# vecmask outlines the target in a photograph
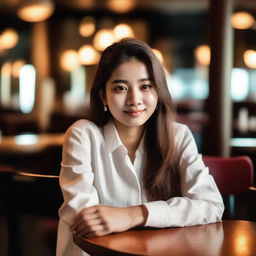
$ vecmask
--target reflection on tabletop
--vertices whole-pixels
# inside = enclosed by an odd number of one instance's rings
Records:
[[[161,229],[157,230],[153,233],[146,233],[145,235],[146,239],[142,240],[139,235],[133,236],[131,232],[128,239],[128,237],[124,236],[108,241],[108,247],[117,249],[119,248],[124,251],[129,250],[129,247],[134,244],[139,245],[136,249],[138,254],[142,254],[144,251],[144,255],[159,255],[166,256],[166,252],[171,252],[171,255],[190,255],[192,251],[199,256],[205,256],[206,250],[208,256],[213,256],[218,255],[222,245],[223,239],[223,229],[221,223],[210,225],[212,224],[206,225],[192,227],[165,229]],[[207,241],[204,240],[207,236]]]
[[[11,136],[2,136],[0,142],[0,151],[6,152],[6,151],[10,152],[14,152],[18,153],[19,151],[24,153],[25,152],[33,152],[42,150],[47,147],[50,146],[61,146],[63,143],[64,138],[64,134],[21,134],[23,135]]]
[[[229,252],[229,255],[233,256],[251,256],[256,255],[256,228],[249,224],[251,223],[247,221],[239,221],[237,225],[233,226],[229,231],[228,235],[230,236],[231,243],[228,244],[224,244],[222,250],[226,252]],[[256,223],[252,222],[255,227]]]

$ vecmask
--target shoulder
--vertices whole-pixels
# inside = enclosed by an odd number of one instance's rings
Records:
[[[177,137],[182,136],[180,137],[191,135],[191,132],[188,126],[187,125],[176,122],[174,122],[172,123],[173,127],[174,135],[175,137],[179,136]]]
[[[178,146],[184,145],[192,143],[194,143],[194,138],[191,131],[187,125],[175,122],[173,122],[173,129],[175,141],[175,144]]]
[[[96,124],[89,120],[85,119],[81,119],[79,120],[74,123],[69,127],[68,131],[78,130],[79,131],[86,131],[84,130],[91,131],[100,131],[100,127],[96,125]]]
[[[80,119],[70,126],[66,132],[66,133],[65,137],[68,138],[72,137],[74,138],[78,138],[95,137],[99,137],[102,133],[102,129],[94,123],[92,121],[85,119]]]

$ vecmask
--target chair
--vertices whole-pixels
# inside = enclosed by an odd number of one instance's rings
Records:
[[[253,184],[253,172],[254,172],[252,160],[247,156],[220,157],[212,156],[203,156],[203,159],[206,166],[208,166],[210,174],[214,177],[216,183],[219,190],[223,197],[224,201],[226,207],[227,217],[233,219],[235,216],[235,196],[244,195],[249,189]]]
[[[43,221],[43,226],[48,221],[57,223],[58,217],[58,210],[63,200],[62,197],[58,182],[58,176],[52,175],[45,175],[25,172],[21,172],[16,170],[8,170],[5,168],[1,168],[0,173],[0,179],[2,187],[1,190],[1,196],[4,202],[4,210],[6,215],[8,234],[8,255],[22,255],[22,235],[24,232],[22,222],[23,216],[39,216]],[[35,240],[34,236],[30,236],[31,241]]]

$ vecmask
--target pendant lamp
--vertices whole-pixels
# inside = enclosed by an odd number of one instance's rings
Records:
[[[53,13],[54,9],[54,5],[52,1],[50,0],[23,0],[20,5],[17,12],[18,16],[23,20],[29,22],[40,22],[45,20],[49,18]]]

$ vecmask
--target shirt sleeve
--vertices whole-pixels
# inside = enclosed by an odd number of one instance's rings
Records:
[[[94,176],[91,164],[91,132],[87,129],[89,124],[88,125],[84,123],[89,121],[82,120],[77,122],[69,128],[66,134],[63,146],[61,169],[59,180],[64,200],[64,201],[59,211],[60,220],[59,221],[57,241],[56,256],[84,256],[89,254],[82,251],[73,241],[73,236],[69,229],[70,226],[73,222],[73,220],[77,213],[81,211],[83,208],[98,204],[99,201],[97,192],[93,185]]]
[[[202,157],[198,152],[197,147],[192,134],[186,125],[179,125],[179,129],[176,136],[176,144],[179,154],[179,160],[178,167],[180,172],[181,184],[181,197],[173,197],[166,201],[157,201],[145,203],[145,205],[148,211],[148,217],[145,226],[158,227],[177,227],[190,226],[211,223],[221,221],[222,215],[224,210],[224,206],[221,194],[220,194],[213,178],[209,173],[208,169],[204,164]]]
[[[91,142],[90,133],[83,124],[84,120],[83,121],[79,121],[75,124],[67,131],[64,142],[63,148],[60,177],[59,180],[64,200],[64,202],[59,211],[60,218],[68,224],[71,224],[75,215],[85,207],[95,205],[99,203],[97,192],[93,184],[94,176],[91,165]]]

